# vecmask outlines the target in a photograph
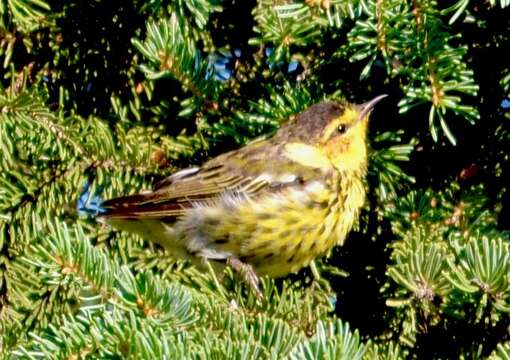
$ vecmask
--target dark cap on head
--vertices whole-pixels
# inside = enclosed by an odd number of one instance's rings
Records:
[[[312,143],[319,140],[322,132],[332,119],[337,118],[345,111],[345,104],[327,101],[313,105],[305,111],[299,114],[293,119],[284,124],[277,133],[279,139],[285,138],[306,143]]]

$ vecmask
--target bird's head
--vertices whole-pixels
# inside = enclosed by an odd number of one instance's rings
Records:
[[[361,166],[365,166],[367,154],[366,138],[369,116],[375,105],[387,95],[381,95],[360,105],[347,103],[325,102],[314,105],[283,126],[278,132],[277,137],[282,138],[286,142],[285,149],[288,156],[304,165],[321,168],[325,168],[333,166],[339,170],[355,170]]]

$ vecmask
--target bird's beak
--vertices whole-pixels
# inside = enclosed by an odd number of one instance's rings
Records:
[[[367,117],[377,103],[389,95],[385,94],[382,94],[365,103],[358,105],[359,112],[359,116],[358,121],[360,121]]]

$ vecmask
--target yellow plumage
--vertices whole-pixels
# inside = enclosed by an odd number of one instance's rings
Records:
[[[134,232],[167,248],[174,256],[202,261],[206,260],[230,265],[244,273],[252,286],[257,287],[257,275],[283,276],[307,266],[312,260],[325,254],[335,245],[342,244],[356,219],[365,198],[364,180],[367,163],[366,133],[369,112],[384,95],[362,105],[328,102],[315,105],[288,122],[270,139],[255,142],[235,151],[224,154],[205,163],[202,167],[181,170],[158,184],[153,192],[113,199],[104,203],[106,212],[101,218],[116,228]]]

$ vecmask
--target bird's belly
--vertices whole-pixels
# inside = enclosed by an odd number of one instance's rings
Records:
[[[340,198],[324,185],[313,185],[305,189],[269,196],[263,199],[227,198],[214,204],[210,204],[193,209],[176,224],[177,239],[193,255],[212,260],[223,261],[229,257],[235,257],[252,266],[259,275],[268,275],[274,277],[284,276],[306,266],[314,259],[325,254],[335,245],[343,242],[356,216],[361,203],[359,197]]]
[[[309,265],[311,261],[329,252],[335,245],[343,243],[355,220],[364,201],[365,192],[362,183],[349,183],[343,185],[349,188],[346,196],[339,196],[339,193],[327,188],[319,188],[307,193],[304,197],[300,194],[286,198],[281,203],[277,203],[271,208],[279,210],[273,211],[271,217],[269,209],[262,209],[256,205],[250,210],[253,214],[254,230],[251,234],[246,234],[246,239],[241,249],[242,257],[248,263],[252,265],[259,274],[264,274],[274,277],[284,276],[297,271],[303,267]],[[268,219],[263,218],[264,210]]]
[[[244,254],[241,259],[252,265],[257,273],[261,275],[268,275],[272,277],[280,277],[297,271],[303,267],[309,265],[312,260],[323,255],[333,246],[334,242],[327,238],[316,229],[311,226],[304,227],[289,227],[288,234],[277,233],[273,240],[268,241],[255,237],[250,238],[251,242],[243,252]]]
[[[193,234],[191,238],[184,240],[191,252],[199,252],[201,256],[211,259],[223,259],[229,256],[233,256],[248,264],[252,265],[258,274],[276,277],[294,272],[307,265],[315,258],[327,252],[336,243],[335,234],[336,217],[330,216],[331,194],[322,187],[317,187],[314,192],[305,191],[282,194],[265,198],[259,201],[245,200],[232,207],[232,201],[227,201],[227,205],[219,203],[212,207],[196,209],[196,214],[190,214],[183,229],[186,234]],[[193,231],[190,231],[189,224],[194,221]],[[197,219],[197,213],[201,218]]]

